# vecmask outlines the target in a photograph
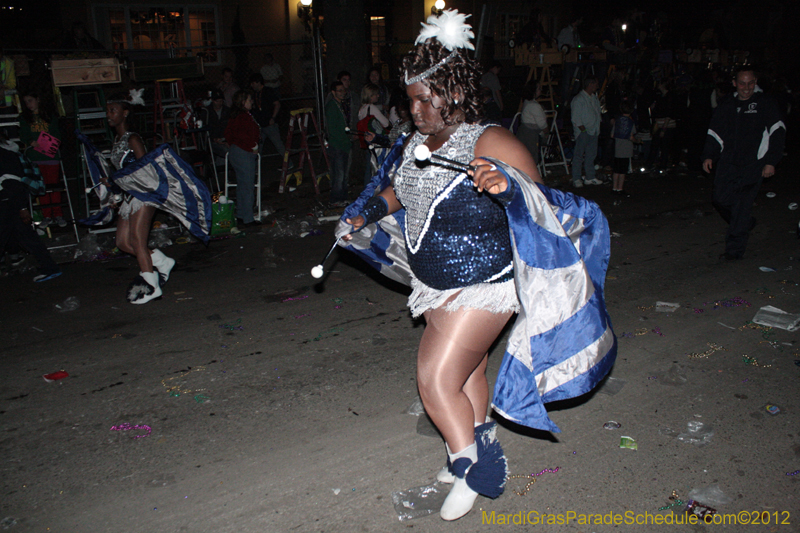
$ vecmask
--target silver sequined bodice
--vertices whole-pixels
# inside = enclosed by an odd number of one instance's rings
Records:
[[[410,244],[415,247],[422,232],[433,202],[448,185],[459,176],[466,176],[463,172],[433,164],[420,168],[413,157],[414,149],[425,141],[426,136],[416,131],[403,152],[406,156],[395,177],[394,186],[395,195],[406,210],[406,237],[410,239]],[[431,153],[466,164],[473,160],[475,144],[487,126],[481,125],[462,124],[451,136],[446,143]]]
[[[130,131],[124,133],[114,144],[111,151],[110,160],[114,167],[118,170],[122,167],[122,163],[126,156],[131,150],[129,146],[129,137],[135,133]]]

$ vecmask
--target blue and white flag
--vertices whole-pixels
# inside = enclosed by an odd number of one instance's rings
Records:
[[[83,149],[84,157],[90,177],[94,186],[93,189],[98,197],[100,204],[100,209],[97,213],[79,221],[83,225],[106,225],[111,223],[114,217],[113,202],[113,197],[108,188],[103,184],[102,179],[105,178],[110,184],[110,177],[112,173],[110,166],[105,157],[101,154],[87,137],[76,130],[77,137],[83,145]]]
[[[496,160],[491,160],[509,176],[510,187],[500,200],[506,208],[514,253],[514,277],[521,309],[512,329],[494,389],[493,408],[505,418],[529,427],[559,432],[544,408],[545,403],[577,397],[590,391],[608,374],[616,358],[617,344],[605,304],[603,290],[610,254],[610,234],[607,221],[597,204],[575,195],[538,184],[516,169]]]
[[[512,328],[494,390],[493,408],[505,418],[528,427],[556,432],[560,431],[547,414],[544,403],[577,397],[590,391],[608,374],[616,358],[617,344],[603,298],[604,282],[610,255],[610,234],[605,217],[595,203],[569,193],[556,190],[534,182],[521,172],[499,161],[492,160],[509,178],[509,189],[496,197],[506,207],[514,255],[514,277],[521,310]],[[343,244],[390,278],[402,281],[411,277],[403,238],[404,214],[402,210],[353,234],[353,241]],[[345,226],[344,219],[358,215],[377,187],[381,189],[390,184],[389,177],[402,154],[402,146],[396,144],[379,174],[356,202],[347,208],[339,224]]]
[[[387,277],[408,286],[411,284],[411,272],[406,253],[404,236],[405,226],[405,210],[401,210],[384,218],[375,224],[371,224],[352,234],[352,241],[340,241],[340,246],[355,252],[371,266]],[[402,135],[395,142],[378,171],[355,202],[345,209],[337,228],[336,236],[352,232],[352,226],[346,223],[345,219],[354,217],[361,213],[364,206],[374,194],[391,185],[391,179],[398,165],[402,162],[403,146],[406,136]]]
[[[112,174],[109,179],[113,185],[143,202],[153,205],[177,218],[193,235],[205,243],[209,242],[209,236],[212,218],[212,201],[208,189],[195,175],[190,165],[180,158],[170,145],[164,143],[146,155]],[[98,155],[94,152],[89,158],[101,169],[103,164],[97,164]],[[90,148],[96,152],[90,142],[86,147],[87,157]]]

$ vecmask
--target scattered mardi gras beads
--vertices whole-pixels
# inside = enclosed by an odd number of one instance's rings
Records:
[[[143,435],[136,435],[132,437],[135,439],[143,438],[150,435],[152,431],[151,427],[146,425],[132,425],[128,423],[124,423],[119,425],[113,426],[109,429],[112,431],[144,430],[146,430],[147,433]]]
[[[742,354],[742,361],[746,364],[752,366],[764,368],[769,368],[773,365],[767,365],[759,364],[756,358],[755,357],[751,357],[746,354]]]
[[[721,307],[728,307],[726,308],[743,306],[750,307],[753,305],[739,296],[727,299],[720,300],[713,302],[706,302],[703,304],[713,303],[714,307],[712,308],[715,309]]]
[[[676,498],[670,497],[670,500],[674,500],[674,503],[671,504],[663,507],[658,508],[659,511],[668,510],[674,507],[684,506],[685,504],[686,503],[681,500]]]
[[[694,500],[682,501],[678,496],[677,491],[673,490],[669,499],[675,503],[659,508],[659,511],[671,509],[675,507],[681,507],[685,506],[685,511],[697,515],[703,519],[706,515],[715,515],[716,510],[708,506]]]
[[[557,467],[553,469],[544,469],[538,473],[532,473],[528,475],[513,475],[508,477],[508,480],[517,479],[529,479],[524,488],[520,491],[514,490],[515,493],[519,496],[523,496],[527,494],[535,483],[537,478],[545,473],[557,473],[561,467]]]
[[[793,472],[787,472],[786,475],[789,476],[794,476],[800,474],[800,470],[797,470]]]
[[[762,337],[767,340],[769,340],[769,336],[774,335],[773,327],[765,326],[748,321],[744,325],[739,328],[740,331],[748,328],[750,329],[754,329],[758,330],[762,332]]]
[[[177,397],[183,394],[189,394],[194,391],[191,389],[182,389],[180,385],[169,385],[168,382],[181,378],[195,371],[205,371],[205,366],[198,366],[198,367],[191,369],[176,376],[162,380],[161,383],[166,389],[170,396]],[[205,389],[198,389],[193,392],[199,392]]]
[[[692,359],[696,359],[707,358],[717,351],[727,350],[724,347],[715,343],[710,342],[706,344],[709,346],[709,349],[704,352],[700,353],[695,353],[695,352],[688,354],[687,358],[688,357]]]
[[[647,328],[637,328],[634,333],[627,332],[623,332],[620,336],[620,338],[630,338],[636,336],[640,336],[645,335],[649,332]],[[661,332],[659,325],[649,331],[660,336],[664,336],[665,333]]]

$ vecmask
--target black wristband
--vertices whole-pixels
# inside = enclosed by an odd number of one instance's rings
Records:
[[[365,220],[364,226],[374,223],[383,218],[388,214],[388,205],[385,199],[380,196],[374,196],[368,200],[360,214]]]

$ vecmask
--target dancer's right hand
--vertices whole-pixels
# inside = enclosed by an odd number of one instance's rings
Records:
[[[364,217],[358,214],[356,217],[350,218],[345,219],[345,222],[352,225],[353,231],[350,233],[342,236],[342,240],[346,241],[350,241],[352,238],[352,234],[360,229],[364,225],[365,221]]]

